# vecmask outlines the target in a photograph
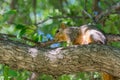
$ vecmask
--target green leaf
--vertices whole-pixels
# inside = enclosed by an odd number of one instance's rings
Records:
[[[25,29],[26,31],[27,36],[28,35],[32,35],[34,32],[34,30],[32,29]]]
[[[4,13],[3,17],[4,15],[4,19],[1,21],[3,22],[7,21],[10,17],[12,15],[16,13],[16,10],[11,10],[9,11],[5,13]]]
[[[70,75],[65,75],[65,74],[61,76],[60,76],[58,80],[71,80],[69,76]]]
[[[16,10],[11,10],[7,12],[6,11],[5,15],[9,15],[17,13],[16,12]]]
[[[16,29],[23,29],[27,27],[21,24],[17,24],[16,27]]]
[[[27,27],[30,28],[32,30],[36,30],[38,28],[34,25],[31,25]]]
[[[9,68],[8,66],[4,66],[4,70],[3,75],[5,80],[9,80],[9,77],[8,79],[9,76],[8,77]]]
[[[22,29],[21,31],[20,29],[17,35],[18,40],[20,38],[25,34],[26,30],[27,29]]]
[[[37,33],[35,33],[32,37],[33,40],[38,42],[39,38]]]
[[[3,15],[0,14],[0,24],[4,23],[2,22],[4,18]]]
[[[38,37],[40,42],[42,42],[43,38],[43,35],[39,35]]]
[[[43,74],[44,75],[40,76],[39,80],[53,80],[52,76]]]
[[[17,71],[12,70],[10,69],[8,73],[10,75],[8,76],[16,77],[17,75]]]

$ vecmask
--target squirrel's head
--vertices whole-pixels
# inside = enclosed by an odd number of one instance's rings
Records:
[[[66,25],[62,23],[60,26],[60,27],[56,32],[54,39],[55,41],[60,42],[65,42],[63,41],[67,42],[68,40],[68,38],[66,32],[66,28],[68,27],[64,26]]]

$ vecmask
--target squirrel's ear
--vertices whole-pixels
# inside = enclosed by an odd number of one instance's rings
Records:
[[[63,29],[67,28],[65,27],[67,26],[63,23],[61,23],[60,27]]]

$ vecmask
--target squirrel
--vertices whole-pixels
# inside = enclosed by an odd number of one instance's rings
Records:
[[[106,38],[102,32],[95,28],[94,29],[92,25],[83,25],[79,27],[67,27],[63,24],[61,24],[61,28],[57,30],[55,36],[54,40],[58,42],[67,42],[67,44],[73,43],[71,44],[76,45],[81,45],[93,43],[104,44],[106,43]]]
[[[68,45],[67,46],[71,45],[69,44],[78,45],[85,45],[93,43],[102,44],[106,44],[106,38],[104,34],[99,30],[94,27],[92,26],[94,25],[83,25],[79,27],[66,27],[65,24],[61,24],[61,26],[56,32],[54,40],[57,42],[67,42]],[[105,72],[101,72],[101,74],[102,80],[114,80],[112,75],[109,74]]]

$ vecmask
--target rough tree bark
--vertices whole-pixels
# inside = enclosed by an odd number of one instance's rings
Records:
[[[104,71],[109,73],[119,78],[120,78],[120,49],[104,45],[98,45],[94,44],[90,45],[78,46],[64,48],[50,49],[36,48],[38,47],[33,48],[29,47],[29,46],[8,40],[0,40],[0,63],[8,65],[12,68],[17,69],[24,69],[29,70],[35,72],[43,73],[48,74],[55,76],[60,76],[58,75],[64,74],[75,73],[81,71]]]

